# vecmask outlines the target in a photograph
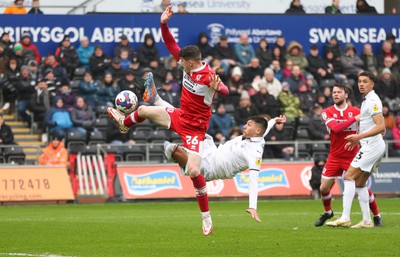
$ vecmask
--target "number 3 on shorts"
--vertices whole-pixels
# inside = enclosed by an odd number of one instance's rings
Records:
[[[186,144],[189,145],[197,145],[199,143],[198,138],[198,136],[193,136],[195,137],[190,136],[186,136]]]
[[[362,158],[363,152],[360,151],[356,157],[357,160],[360,160]]]

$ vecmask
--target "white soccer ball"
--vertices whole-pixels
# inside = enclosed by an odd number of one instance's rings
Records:
[[[138,99],[136,95],[136,94],[131,91],[127,90],[126,90],[119,92],[115,99],[115,104],[117,109],[126,114],[129,114],[133,112],[137,107],[138,103]]]

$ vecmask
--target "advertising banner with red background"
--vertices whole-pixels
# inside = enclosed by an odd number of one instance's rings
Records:
[[[188,176],[181,176],[178,165],[131,166],[118,165],[117,170],[125,199],[165,198],[183,198],[194,197],[194,191],[192,182]],[[262,164],[259,176],[259,196],[309,196],[311,191],[309,184],[309,180],[311,176],[312,163],[292,163],[288,164]],[[208,194],[211,197],[239,197],[248,195],[248,187],[249,177],[248,170],[237,175],[232,179],[219,180],[207,182]],[[332,190],[332,194],[341,194],[336,182]]]

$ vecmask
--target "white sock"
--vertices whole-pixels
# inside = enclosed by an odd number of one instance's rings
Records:
[[[206,211],[208,212],[201,212],[201,215],[203,220],[209,218],[211,218],[210,211]]]
[[[352,202],[354,198],[355,192],[355,182],[352,180],[344,180],[344,184],[343,201],[343,212],[341,218],[341,219],[346,220],[350,220],[350,214],[351,210]]]
[[[356,188],[356,190],[358,194],[358,198],[361,209],[363,216],[363,220],[366,221],[371,221],[369,205],[369,197],[368,190],[366,186],[365,186],[361,188]]]
[[[160,96],[158,96],[154,103],[155,106],[159,106],[168,107],[174,108],[171,104],[162,99]]]

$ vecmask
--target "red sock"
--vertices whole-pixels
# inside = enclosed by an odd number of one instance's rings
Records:
[[[192,180],[196,193],[196,198],[201,211],[201,212],[205,212],[209,211],[208,198],[207,191],[206,182],[202,174],[199,174],[197,177],[193,178],[190,179]]]
[[[371,190],[368,189],[369,197],[369,205],[370,209],[372,212],[374,216],[378,216],[380,213],[374,196]]]
[[[139,116],[138,111],[135,111],[129,115],[125,117],[124,121],[124,125],[128,127],[130,127],[137,123],[140,123],[144,121],[145,119]]]
[[[321,199],[323,203],[325,212],[327,212],[331,211],[332,207],[331,209],[331,203],[332,195],[330,193],[330,191],[326,193],[321,192]]]

